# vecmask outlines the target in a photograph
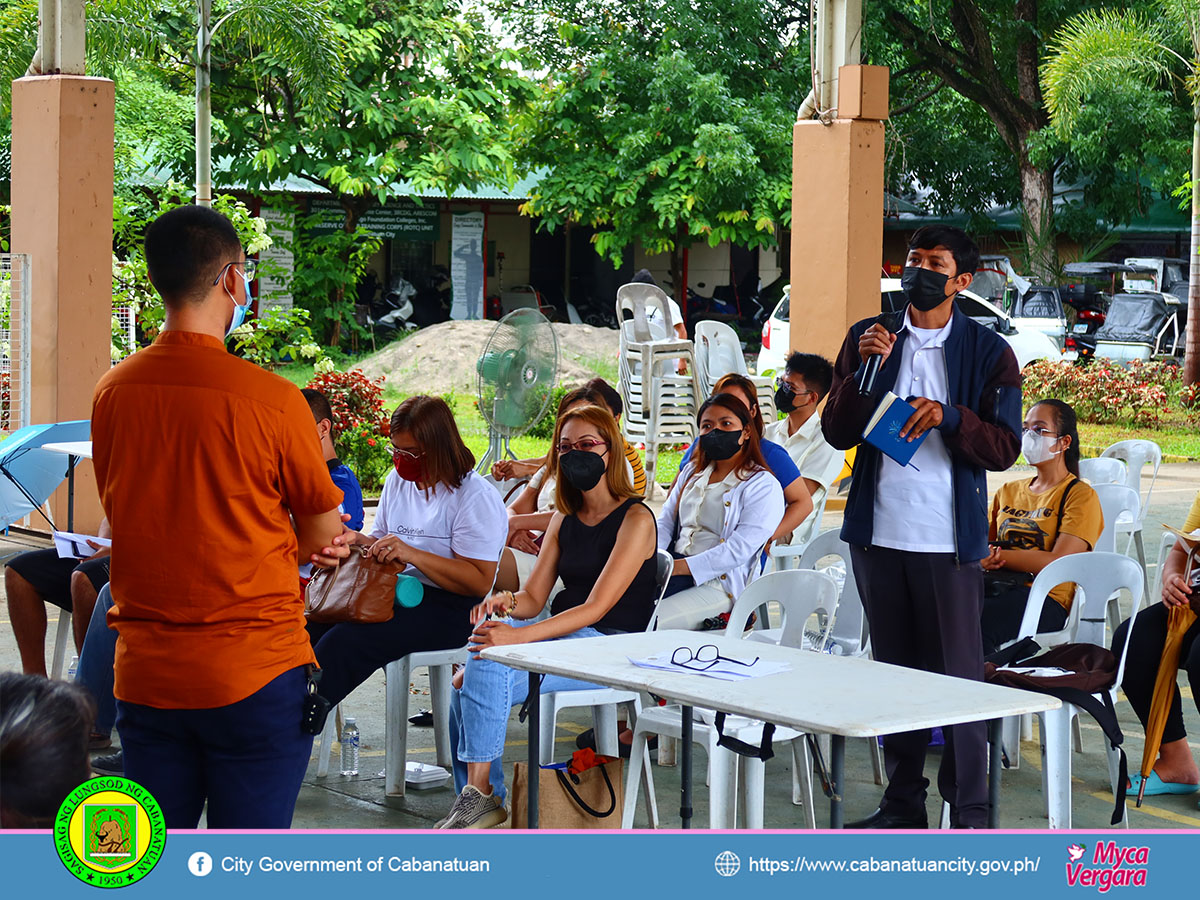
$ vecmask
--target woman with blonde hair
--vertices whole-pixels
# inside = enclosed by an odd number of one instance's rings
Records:
[[[656,534],[654,517],[630,484],[617,424],[608,410],[589,405],[567,411],[557,424],[554,445],[556,455],[557,509],[550,522],[531,575],[520,591],[498,591],[471,610],[473,653],[465,669],[462,688],[452,696],[451,733],[457,799],[438,829],[485,828],[505,822],[503,770],[500,764],[511,706],[527,698],[528,674],[478,657],[478,652],[486,647],[546,640],[561,640],[645,630],[655,601]],[[542,681],[542,691],[589,690],[595,685],[549,675]],[[550,600],[552,615],[535,622]],[[557,578],[564,586],[551,600],[551,591]]]

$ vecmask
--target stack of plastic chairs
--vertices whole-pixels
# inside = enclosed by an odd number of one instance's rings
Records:
[[[718,380],[725,374],[736,373],[748,378],[756,386],[757,400],[765,422],[775,421],[777,414],[774,400],[775,382],[770,378],[750,375],[740,341],[735,331],[727,323],[704,319],[695,324],[695,348],[697,372],[702,389],[706,396],[712,393]]]
[[[656,482],[657,453],[660,447],[691,443],[696,438],[696,414],[704,395],[697,377],[692,341],[675,339],[660,323],[670,322],[667,297],[658,287],[646,284],[626,284],[617,291],[617,314],[620,325],[619,389],[624,406],[623,429],[626,440],[645,445],[645,468],[647,479],[647,499],[651,498]],[[684,359],[689,375],[676,375],[676,362]]]

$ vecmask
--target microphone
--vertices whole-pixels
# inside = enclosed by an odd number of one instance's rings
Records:
[[[859,382],[859,396],[871,396],[874,392],[874,385],[883,360],[882,356],[878,354],[871,354],[865,364]],[[896,325],[896,312],[882,312],[875,320],[875,324],[881,325],[890,332],[894,332]]]

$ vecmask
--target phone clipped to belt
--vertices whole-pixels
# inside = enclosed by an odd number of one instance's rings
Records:
[[[301,731],[307,734],[320,735],[324,729],[327,717],[332,707],[331,702],[317,692],[322,672],[316,665],[310,664],[306,666],[307,678],[307,687],[302,709]]]

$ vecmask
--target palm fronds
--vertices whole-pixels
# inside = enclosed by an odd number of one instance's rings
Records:
[[[232,0],[218,9],[212,32],[226,38],[242,39],[252,46],[267,52],[291,72],[300,102],[319,116],[329,113],[335,101],[335,91],[345,78],[344,47],[336,25],[327,12],[327,4],[321,0]]]
[[[1120,10],[1097,10],[1083,13],[1071,19],[1058,31],[1048,47],[1049,53],[1042,71],[1042,84],[1047,107],[1055,127],[1062,134],[1070,134],[1076,115],[1089,94],[1118,78],[1134,77],[1148,81],[1156,81],[1170,76],[1170,59],[1180,60],[1190,72],[1191,64],[1168,46],[1169,35],[1164,25],[1135,12]]]

